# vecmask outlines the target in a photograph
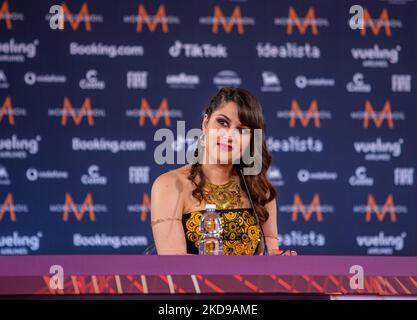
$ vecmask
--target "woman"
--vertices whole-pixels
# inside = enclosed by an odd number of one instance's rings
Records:
[[[244,176],[251,191],[252,201],[262,226],[269,254],[297,255],[294,251],[281,251],[278,247],[276,192],[266,176],[271,162],[271,157],[266,147],[265,138],[265,123],[260,103],[249,91],[239,88],[222,88],[211,100],[202,120],[202,134],[194,154],[198,161],[160,175],[153,183],[151,195],[151,223],[157,254],[198,254],[198,246],[200,238],[199,223],[207,203],[215,204],[221,215],[223,248],[223,255],[245,255],[264,254],[261,228],[257,222],[242,180],[233,161],[238,157],[242,164],[244,152],[250,152],[254,159],[261,159],[261,169],[259,174]],[[261,148],[254,148],[254,129],[262,129]]]

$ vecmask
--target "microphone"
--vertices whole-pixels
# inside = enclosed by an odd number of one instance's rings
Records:
[[[235,166],[239,173],[242,178],[245,188],[247,194],[252,208],[258,225],[260,226],[261,231],[264,244],[264,255],[268,255],[268,250],[266,242],[262,225],[260,223],[258,215],[253,204],[253,202],[250,191],[243,173],[243,165],[239,163],[240,164],[236,164]]]

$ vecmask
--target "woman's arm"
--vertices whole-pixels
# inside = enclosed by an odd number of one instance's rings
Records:
[[[183,225],[181,221],[183,208],[182,193],[183,189],[180,181],[174,172],[168,172],[158,177],[153,184],[151,194],[151,223],[157,254],[162,255],[186,255],[186,243]]]
[[[277,216],[277,212],[276,197],[264,206],[269,211],[269,217],[263,226],[264,233],[269,255],[277,255],[294,256],[298,255],[296,251],[290,250],[280,250],[278,244],[278,237]]]
[[[273,249],[277,250],[279,249],[278,244],[278,238],[277,215],[277,211],[276,198],[275,198],[265,205],[265,207],[269,213],[269,217],[267,220],[263,225],[263,229],[268,250],[272,250]]]

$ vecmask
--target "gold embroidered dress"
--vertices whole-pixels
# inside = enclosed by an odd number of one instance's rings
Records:
[[[221,234],[221,238],[223,242],[223,255],[254,255],[257,251],[261,237],[261,231],[253,212],[253,208],[242,208],[240,189],[238,182],[234,180],[230,180],[229,182],[223,185],[217,185],[207,182],[203,192],[205,203],[216,204],[216,209],[220,214],[223,230]],[[182,219],[186,240],[187,248],[187,253],[198,254],[198,248],[201,235],[199,228],[201,217],[205,210],[200,210],[188,212],[183,214]]]

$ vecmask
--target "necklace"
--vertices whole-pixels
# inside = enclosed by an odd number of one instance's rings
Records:
[[[216,208],[221,209],[231,209],[243,207],[242,206],[240,187],[237,181],[233,179],[226,183],[227,184],[219,185],[213,184],[207,181],[206,181],[203,193],[204,200],[208,203],[212,204],[216,204]]]

